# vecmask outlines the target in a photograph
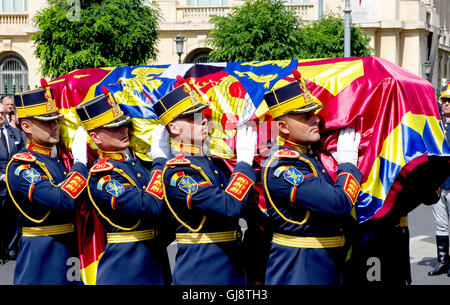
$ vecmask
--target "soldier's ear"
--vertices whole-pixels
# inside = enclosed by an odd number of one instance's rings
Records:
[[[92,130],[88,132],[88,134],[94,143],[98,146],[100,143],[101,145],[101,140],[98,135],[96,131],[94,130]]]
[[[22,119],[20,123],[21,128],[25,133],[26,134],[31,134],[32,132],[31,128],[31,124],[30,121],[26,120],[27,119]]]
[[[167,126],[166,126],[170,134],[174,137],[179,136],[181,132],[181,130],[176,121],[173,121],[169,123],[168,122]]]
[[[283,120],[276,120],[274,122],[281,135],[285,137],[288,135],[289,135],[289,130],[287,124],[287,122]]]

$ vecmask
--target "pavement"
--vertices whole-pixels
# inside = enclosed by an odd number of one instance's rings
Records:
[[[412,279],[412,285],[450,285],[450,278],[445,274],[431,277],[426,274],[431,270],[436,263],[436,252],[435,239],[434,222],[432,214],[431,206],[420,205],[408,215],[410,235],[410,256]],[[15,261],[10,261],[5,264],[0,266],[0,285],[12,285],[13,281],[13,274],[15,265]],[[176,251],[176,244],[172,243],[168,248],[169,257],[172,270],[173,268]],[[240,222],[244,230],[245,228],[245,222]]]

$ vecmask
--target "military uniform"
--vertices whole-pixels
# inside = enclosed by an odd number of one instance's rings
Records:
[[[89,171],[88,184],[87,188],[89,197],[104,225],[106,236],[106,247],[99,261],[96,284],[170,284],[170,270],[167,252],[159,237],[159,229],[163,207],[162,200],[162,190],[160,176],[163,163],[154,163],[151,173],[146,169],[140,160],[127,150],[110,152],[100,151],[100,156]],[[77,112],[85,129],[90,130],[100,127],[106,128],[117,127],[128,123],[131,119],[123,114],[111,94],[106,93],[77,107]]]
[[[76,281],[69,281],[68,272],[71,266],[67,261],[72,257],[77,257],[76,238],[74,231],[74,209],[79,196],[86,186],[87,169],[82,163],[75,163],[70,172],[66,169],[62,158],[56,147],[51,148],[41,146],[29,141],[27,146],[13,156],[7,167],[7,187],[13,202],[23,215],[21,226],[21,240],[14,275],[14,284],[62,284],[81,283]],[[57,119],[59,115],[52,117],[52,111],[58,110],[52,99],[51,89],[46,87],[14,96],[19,118],[28,117],[27,110],[36,115],[41,114],[45,120]],[[47,114],[45,109],[50,110]]]
[[[162,190],[160,180],[161,171],[153,167],[151,173],[146,169],[140,160],[121,152],[104,152],[90,170],[88,189],[89,195],[103,222],[106,234],[106,246],[99,263],[97,274],[97,284],[170,284],[170,269],[167,254],[159,238],[160,217],[162,213]]]
[[[230,179],[212,162],[210,158],[202,154],[201,148],[185,146],[179,150],[174,149],[172,158],[167,162],[163,172],[163,181],[165,189],[166,202],[174,217],[178,222],[176,229],[176,237],[178,250],[173,275],[173,284],[191,285],[212,284],[220,285],[227,284],[246,284],[239,218],[244,207],[251,187],[256,182],[256,174],[251,166],[243,162],[237,164]],[[194,154],[184,155],[185,149],[196,151]]]
[[[342,229],[342,216],[349,215],[357,196],[362,175],[354,165],[346,163],[339,166],[337,180],[335,184],[316,155],[311,149],[304,146],[291,144],[287,146],[287,141],[279,138],[263,168],[262,179],[271,226],[274,232],[272,242],[272,246],[266,273],[266,284],[281,284],[296,285],[319,284],[335,284],[340,282],[339,261],[343,260],[342,251],[345,241]]]
[[[195,145],[177,142],[174,138],[172,145],[172,153],[167,162],[162,173],[164,192],[164,199],[176,222],[176,232],[177,250],[175,265],[172,276],[174,285],[202,285],[246,284],[245,269],[245,260],[242,251],[241,232],[239,224],[239,218],[245,205],[251,189],[256,180],[256,174],[249,161],[238,162],[229,180],[209,157],[204,155],[201,147]],[[200,102],[191,88],[181,77],[176,77],[181,85],[162,97],[153,107],[163,125],[167,126],[172,120],[199,112],[207,106]]]
[[[279,135],[261,172],[263,189],[269,216],[270,227],[273,232],[272,241],[266,272],[266,285],[281,285],[337,284],[341,282],[340,266],[344,260],[342,248],[345,243],[342,227],[344,217],[350,214],[359,192],[362,175],[355,165],[348,163],[339,164],[336,182],[332,180],[317,155],[310,147],[289,141]],[[269,111],[274,119],[286,114],[297,114],[311,112],[321,108],[321,104],[310,93],[303,79],[295,69],[293,74],[297,81],[266,93],[264,97],[269,107]]]

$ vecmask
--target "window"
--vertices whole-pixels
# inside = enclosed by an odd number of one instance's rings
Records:
[[[0,58],[0,91],[4,94],[12,94],[27,90],[29,89],[28,78],[28,70],[25,63],[19,57],[12,54],[6,54]]]
[[[187,3],[187,5],[196,6],[213,6],[228,5],[229,0],[188,0]]]
[[[27,12],[28,10],[28,0],[0,0],[0,6],[1,4],[0,10],[3,12]]]

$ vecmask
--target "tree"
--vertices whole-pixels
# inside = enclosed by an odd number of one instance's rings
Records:
[[[214,26],[207,41],[213,49],[210,54],[214,61],[238,61],[271,60],[344,57],[344,20],[340,17],[329,13],[320,20],[308,23],[300,21],[295,15],[293,11],[283,5],[284,0],[247,0],[243,6],[233,8],[231,13],[224,17],[213,16],[210,21]],[[369,47],[370,37],[364,35],[361,29],[357,27],[351,27],[351,56],[371,56],[374,51]]]
[[[298,28],[300,23],[292,11],[283,6],[283,0],[250,0],[245,2],[242,6],[233,8],[231,13],[226,16],[213,16],[209,21],[215,25],[210,32],[210,36],[207,41],[213,48],[210,54],[214,61],[229,61],[276,60],[293,58],[296,53],[298,42]]]
[[[300,30],[299,46],[297,56],[302,59],[311,58],[329,58],[344,57],[344,20],[341,18],[332,14],[328,14],[319,21],[318,20],[308,24],[305,24]],[[364,34],[360,28],[356,27],[351,27],[351,56],[370,56],[373,54],[373,50],[369,47],[370,37]]]
[[[157,54],[156,43],[159,39],[158,23],[160,19],[160,12],[152,0],[150,4],[143,0],[48,0],[49,7],[39,11],[33,20],[39,31],[31,36],[36,48],[34,53],[40,60],[43,75],[51,78],[65,74],[75,69],[127,65],[139,65],[144,64],[151,59],[155,59]]]

